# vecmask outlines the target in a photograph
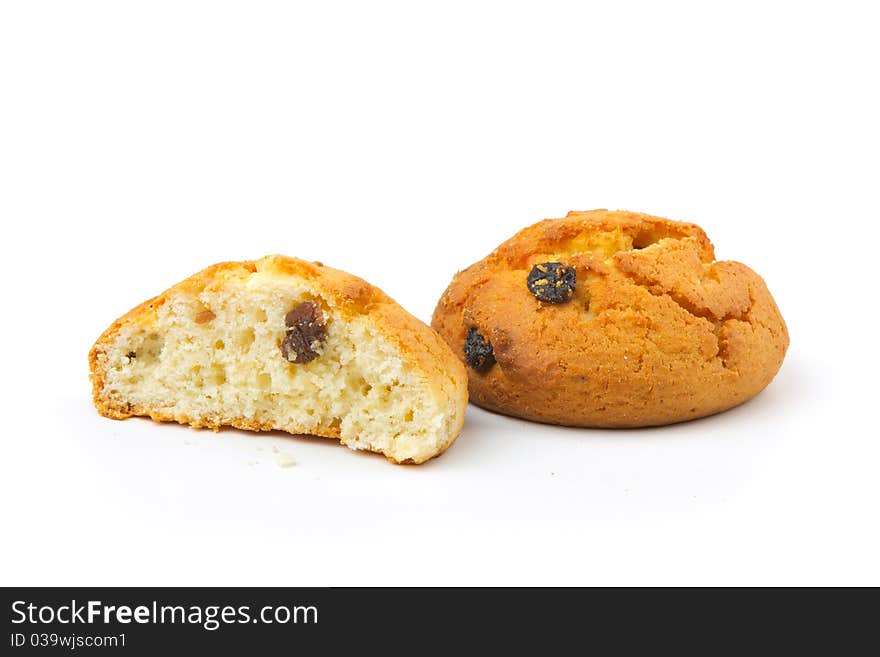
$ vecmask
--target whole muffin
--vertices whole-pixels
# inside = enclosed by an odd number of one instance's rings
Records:
[[[470,399],[484,408],[517,417],[562,425],[596,427],[637,427],[668,424],[710,415],[744,403],[765,388],[779,370],[789,343],[786,325],[762,278],[740,262],[715,261],[713,246],[702,229],[694,224],[623,211],[570,212],[565,218],[544,220],[519,232],[482,260],[456,275],[434,310],[432,325],[468,366]]]

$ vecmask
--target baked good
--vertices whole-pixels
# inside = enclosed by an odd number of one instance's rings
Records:
[[[636,427],[674,423],[716,413],[747,401],[769,384],[779,369],[789,343],[786,325],[763,280],[742,263],[715,260],[712,244],[699,226],[631,212],[599,210],[569,213],[565,218],[544,220],[519,232],[484,259],[456,275],[436,307],[431,324],[469,367],[469,398],[482,407],[505,414],[555,424],[592,427]]]
[[[118,419],[137,415],[215,429],[226,426],[262,431],[275,430],[337,438],[348,447],[379,452],[397,463],[420,463],[443,452],[460,433],[467,401],[466,370],[435,332],[405,311],[379,289],[350,274],[315,263],[282,256],[271,256],[258,260],[213,265],[131,310],[108,328],[92,347],[89,357],[94,402],[100,414]]]

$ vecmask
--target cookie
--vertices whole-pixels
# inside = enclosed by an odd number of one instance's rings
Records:
[[[468,367],[470,400],[489,410],[541,422],[583,427],[636,427],[669,424],[717,413],[747,401],[767,386],[779,370],[789,343],[786,325],[762,278],[739,262],[715,261],[713,247],[703,230],[696,225],[630,212],[570,212],[566,218],[542,221],[519,232],[485,258],[455,276],[436,307],[431,323]]]
[[[117,419],[139,416],[215,429],[224,426],[260,431],[274,430],[336,438],[348,447],[379,452],[396,463],[420,463],[443,452],[456,438],[462,427],[467,400],[466,369],[434,331],[405,311],[379,289],[350,274],[315,263],[282,256],[271,256],[258,260],[213,265],[133,309],[110,326],[92,347],[89,357],[94,403],[101,415]]]

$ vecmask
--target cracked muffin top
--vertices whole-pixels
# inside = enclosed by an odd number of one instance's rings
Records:
[[[431,324],[468,366],[471,400],[488,409],[533,420],[573,426],[632,427],[666,424],[716,413],[746,401],[762,390],[778,372],[788,345],[787,328],[763,280],[742,263],[715,260],[713,246],[702,229],[696,225],[630,212],[600,210],[569,213],[565,218],[544,220],[519,232],[484,259],[456,275],[438,303]]]

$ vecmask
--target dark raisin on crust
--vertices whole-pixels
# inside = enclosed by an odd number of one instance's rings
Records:
[[[286,334],[281,344],[281,352],[285,359],[294,363],[308,363],[321,355],[314,349],[326,339],[326,326],[322,311],[318,304],[313,301],[306,301],[296,306],[285,315]]]
[[[576,273],[574,268],[558,262],[548,262],[534,265],[527,278],[527,286],[530,292],[540,301],[557,304],[566,302],[570,300],[574,291],[576,283]]]
[[[464,345],[464,350],[466,363],[473,369],[478,372],[483,373],[489,370],[496,362],[491,342],[482,336],[479,332],[476,326],[471,326],[467,332]]]

